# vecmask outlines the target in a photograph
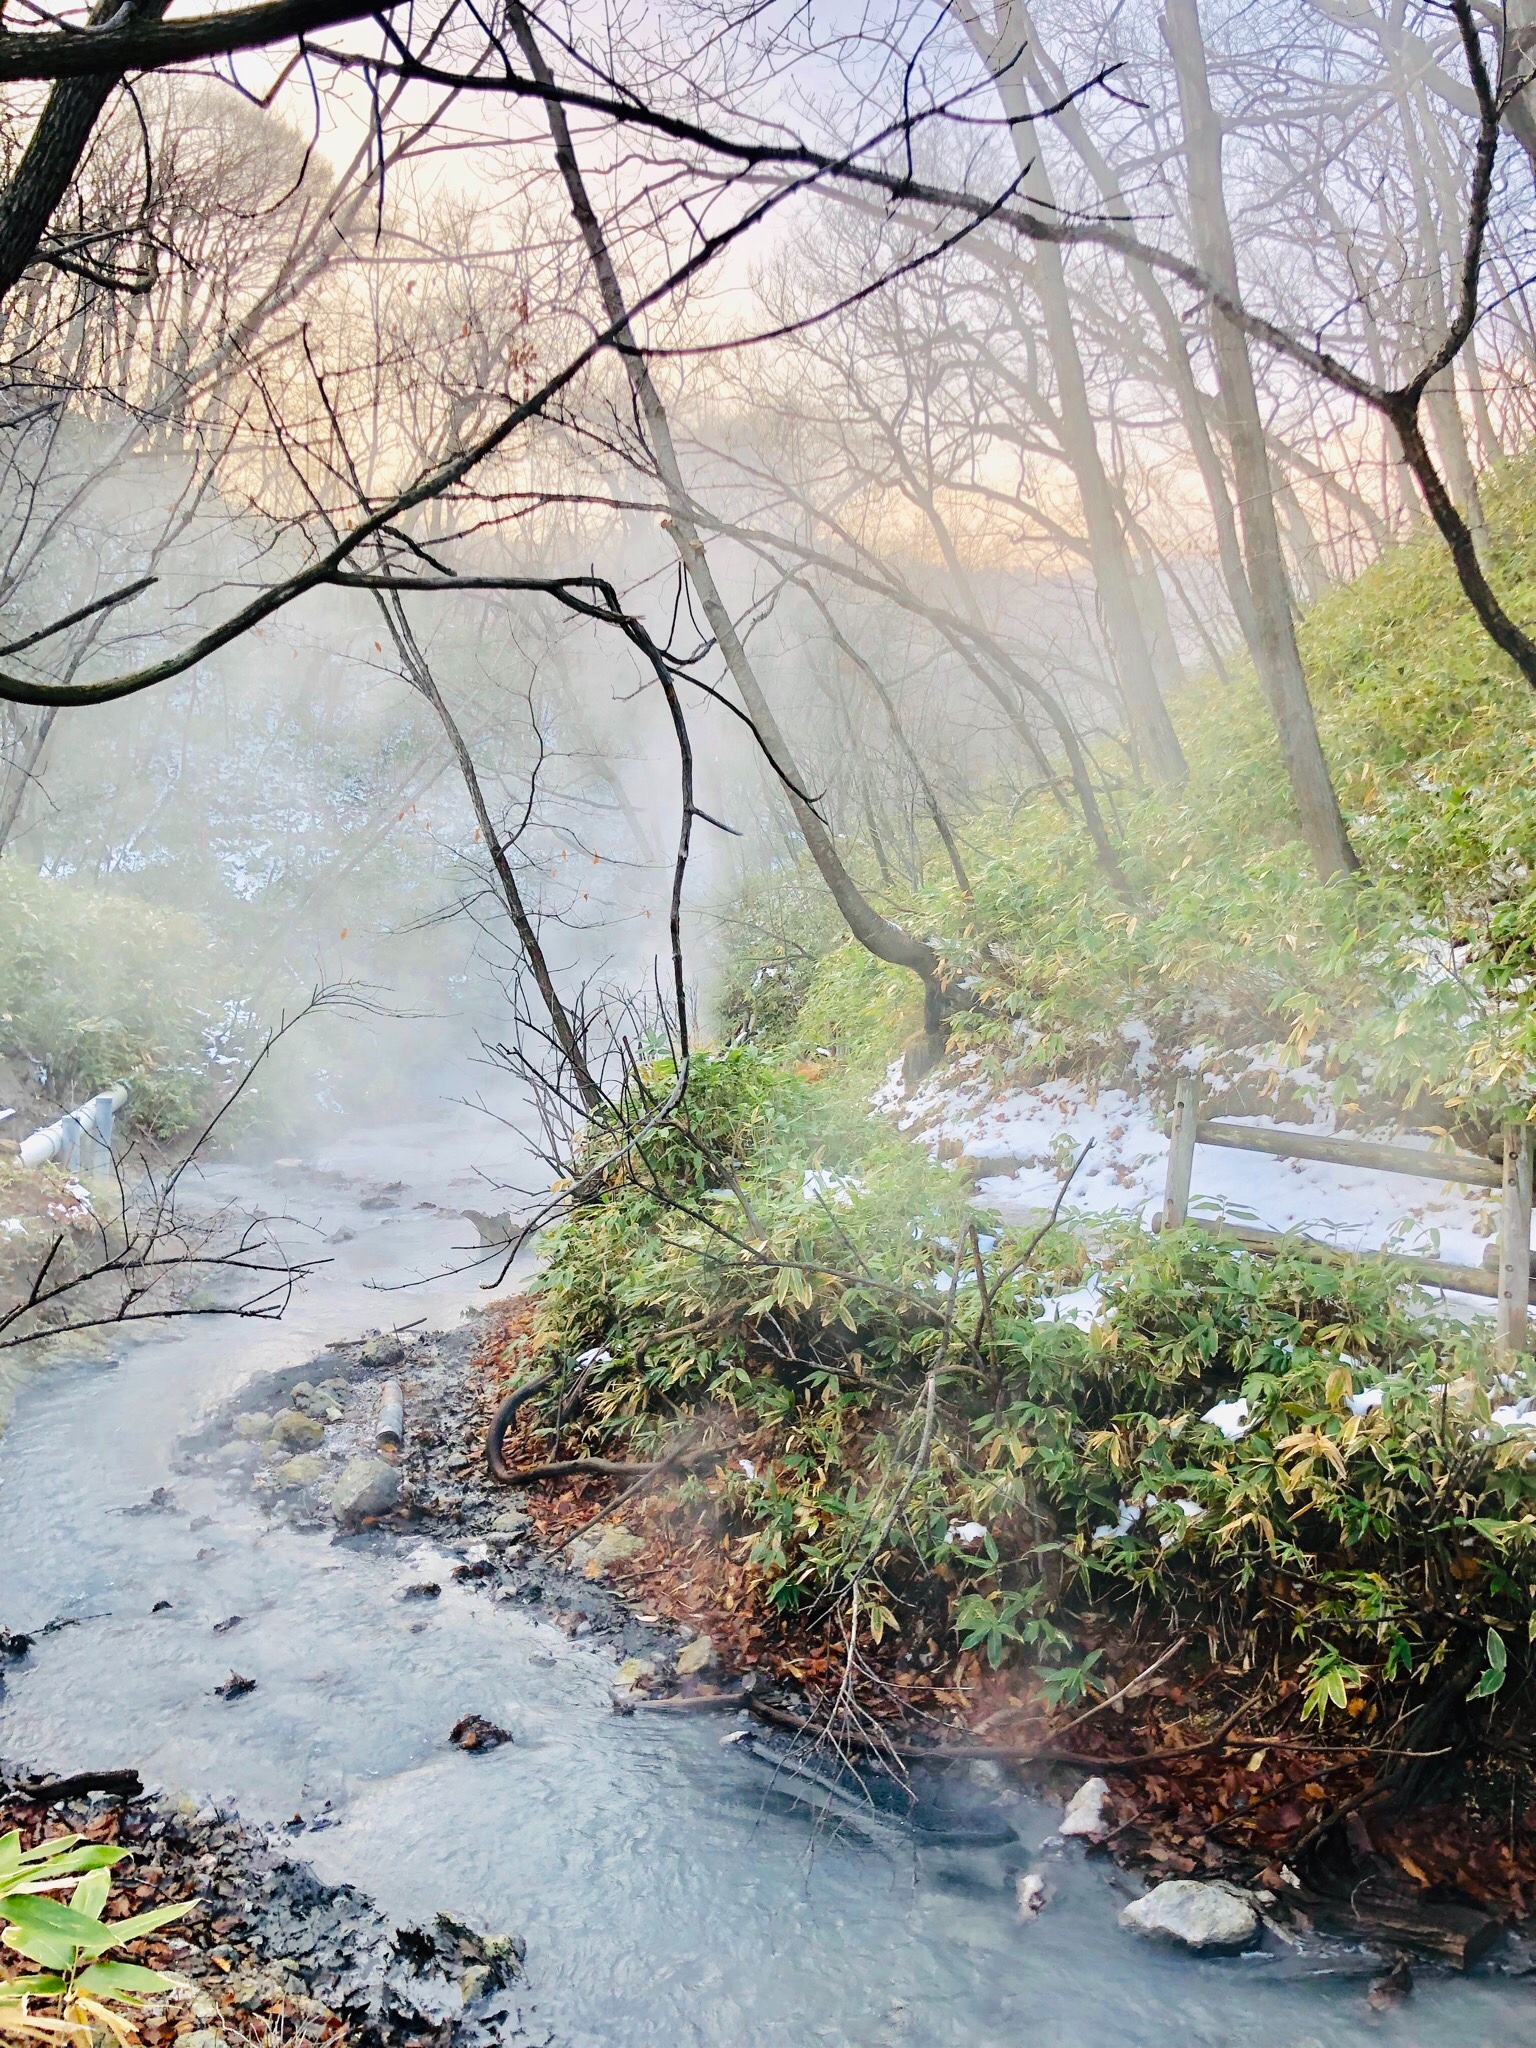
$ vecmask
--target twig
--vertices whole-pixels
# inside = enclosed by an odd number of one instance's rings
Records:
[[[1079,1714],[1052,1733],[1053,1740],[1131,1695],[1148,1680],[1189,1641],[1188,1632],[1182,1634],[1158,1656],[1156,1660],[1119,1689]],[[978,1732],[982,1732],[1004,1720],[1028,1710],[1022,1707],[1010,1706],[988,1719]]]
[[[728,1457],[737,1445],[702,1447],[696,1444],[676,1449],[666,1458],[653,1464],[628,1466],[595,1460],[575,1462],[582,1469],[602,1468],[612,1472],[632,1472],[637,1475],[633,1483],[554,1544],[547,1554],[552,1557],[560,1553],[580,1536],[615,1512],[642,1490],[650,1481],[664,1472],[679,1469],[691,1459],[700,1455],[720,1459]],[[552,1473],[555,1467],[544,1468]]]
[[[1378,1782],[1344,1803],[1322,1819],[1288,1849],[1288,1860],[1292,1861],[1345,1818],[1388,1794],[1395,1788],[1391,1785]]]
[[[1017,1764],[1064,1763],[1100,1771],[1136,1770],[1146,1766],[1206,1753],[1219,1748],[1249,1744],[1253,1738],[1232,1736],[1236,1715],[1216,1735],[1198,1743],[1123,1757],[1109,1757],[1045,1747],[1030,1749],[1001,1745],[975,1745],[935,1748],[866,1737],[850,1732],[839,1738],[852,1746],[933,1764],[992,1759]],[[775,1725],[812,1735],[827,1733],[820,1723],[753,1699],[747,1703],[751,1712]]]
[[[528,1484],[538,1480],[586,1474],[650,1477],[666,1468],[672,1459],[643,1464],[594,1458],[581,1458],[507,1470],[507,1483],[514,1486]]]
[[[1061,1208],[1072,1183],[1094,1145],[1094,1139],[1090,1138],[1086,1142],[1061,1186],[1046,1220],[1031,1239],[1019,1257],[999,1278],[993,1290],[994,1294],[1028,1264],[1035,1251],[1057,1222]]]
[[[751,1696],[740,1692],[722,1692],[687,1696],[677,1696],[629,1702],[618,1709],[622,1712],[642,1712],[679,1714],[736,1708],[746,1705]]]

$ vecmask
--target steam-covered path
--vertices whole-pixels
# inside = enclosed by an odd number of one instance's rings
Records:
[[[217,1473],[177,1471],[177,1442],[254,1374],[301,1364],[326,1343],[397,1322],[452,1323],[476,1294],[472,1276],[383,1296],[365,1285],[440,1270],[468,1232],[452,1211],[489,1204],[469,1162],[487,1160],[487,1125],[468,1120],[375,1133],[265,1182],[237,1168],[217,1171],[219,1192],[291,1214],[294,1230],[340,1241],[282,1325],[191,1323],[102,1364],[53,1369],[25,1384],[0,1451],[0,1626],[25,1629],[77,1616],[12,1670],[0,1709],[0,1753],[59,1770],[133,1763],[162,1788],[272,1822],[306,1821],[294,1844],[325,1879],[357,1883],[390,1913],[419,1921],[439,1910],[528,1939],[529,1996],[552,2040],[569,2048],[801,2048],[818,2041],[840,2048],[1174,2048],[1343,2048],[1360,2040],[1373,1958],[1343,1959],[1337,1975],[1311,1979],[1283,1956],[1197,1963],[1138,1943],[1115,1926],[1117,1872],[1074,1853],[1049,1862],[1054,1898],[1037,1923],[1020,1926],[1005,1852],[906,1850],[849,1835],[817,1834],[721,1736],[719,1724],[612,1715],[610,1654],[566,1637],[535,1604],[495,1605],[449,1577],[453,1559],[413,1538],[382,1535],[341,1543],[275,1523]],[[1370,2021],[1375,2039],[1422,2048],[1536,2048],[1536,1997],[1523,1979],[1422,1979],[1407,2007]],[[455,1719],[487,1713],[515,1736],[489,1755],[464,1755],[445,1741]],[[1052,1812],[1021,1801],[1009,1810],[1026,1850],[1052,1831]],[[428,1612],[397,1597],[404,1584],[431,1576],[444,1588]],[[213,1695],[233,1664],[258,1686],[235,1703]],[[134,1513],[160,1486],[173,1489],[175,1512]]]

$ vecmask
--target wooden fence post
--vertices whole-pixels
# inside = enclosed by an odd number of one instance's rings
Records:
[[[1187,1217],[1201,1095],[1201,1075],[1180,1075],[1176,1085],[1170,1131],[1170,1145],[1164,1201],[1159,1221],[1159,1230],[1168,1231],[1182,1227]]]
[[[1506,1125],[1504,1132],[1502,1198],[1499,1239],[1499,1282],[1496,1337],[1498,1352],[1510,1356],[1528,1349],[1528,1306],[1530,1293],[1532,1184],[1532,1127],[1523,1121]]]

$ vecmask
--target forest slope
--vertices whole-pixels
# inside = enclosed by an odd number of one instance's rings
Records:
[[[578,1455],[678,1463],[625,1505],[653,1547],[632,1566],[655,1601],[666,1555],[687,1555],[690,1599],[739,1656],[778,1665],[819,1711],[956,1731],[985,1722],[1022,1759],[1051,1749],[1051,1729],[1169,1650],[1172,1659],[1137,1709],[1083,1729],[1086,1754],[1192,1758],[1126,1797],[1140,1818],[1127,1843],[1183,1868],[1264,1869],[1351,1809],[1395,1813],[1400,1847],[1430,1792],[1456,1801],[1437,1834],[1464,1890],[1518,1900],[1536,1855],[1521,1829],[1485,1870],[1477,1815],[1524,1811],[1536,1789],[1513,1733],[1531,1682],[1536,1379],[1500,1368],[1480,1327],[1451,1321],[1395,1269],[1294,1245],[1262,1258],[1199,1227],[1155,1238],[1124,1217],[1005,1225],[866,1105],[872,1085],[915,1028],[913,991],[827,931],[799,876],[781,876],[742,908],[782,943],[739,956],[725,1008],[750,1042],[696,1060],[686,1103],[618,1153],[593,1134],[587,1203],[552,1235],[536,1302],[493,1367],[507,1379],[552,1369],[550,1391],[521,1408],[513,1466]],[[1192,778],[1179,795],[1121,793],[1116,807],[1136,908],[1099,877],[1084,840],[1047,796],[965,820],[973,902],[932,868],[914,904],[969,998],[954,1035],[1002,1092],[1049,1074],[1155,1092],[1190,1049],[1246,1051],[1278,1101],[1290,1083],[1323,1112],[1485,1138],[1506,1105],[1531,1101],[1536,1044],[1526,990],[1536,919],[1529,693],[1492,660],[1432,544],[1404,548],[1309,615],[1303,645],[1366,881],[1318,885],[1293,830],[1259,700],[1241,678],[1179,707]],[[1536,493],[1514,473],[1493,490],[1496,576],[1512,592],[1536,566]],[[580,1478],[561,1512],[589,1514],[609,1482]],[[1088,1281],[1089,1313],[1062,1316],[1054,1305]],[[652,1113],[669,1085],[664,1066],[639,1085]]]

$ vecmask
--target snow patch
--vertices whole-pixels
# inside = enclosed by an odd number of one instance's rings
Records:
[[[964,1157],[980,1166],[977,1201],[1015,1223],[1036,1219],[1055,1204],[1078,1156],[1092,1143],[1061,1204],[1064,1218],[1134,1216],[1149,1226],[1163,1201],[1168,1152],[1160,1104],[1120,1089],[1093,1090],[1074,1080],[1054,1080],[1000,1093],[972,1058],[903,1099],[898,1065],[874,1100],[939,1157]],[[1196,1150],[1191,1195],[1191,1220],[1228,1220],[1274,1231],[1299,1231],[1349,1251],[1391,1250],[1478,1268],[1496,1232],[1495,1194],[1411,1176],[1202,1146]],[[1239,1119],[1256,1127],[1332,1134],[1332,1114],[1322,1107],[1307,1125],[1259,1116]],[[1431,1151],[1430,1141],[1391,1132],[1392,1143]],[[1486,1313],[1486,1301],[1461,1296],[1465,1305]]]

